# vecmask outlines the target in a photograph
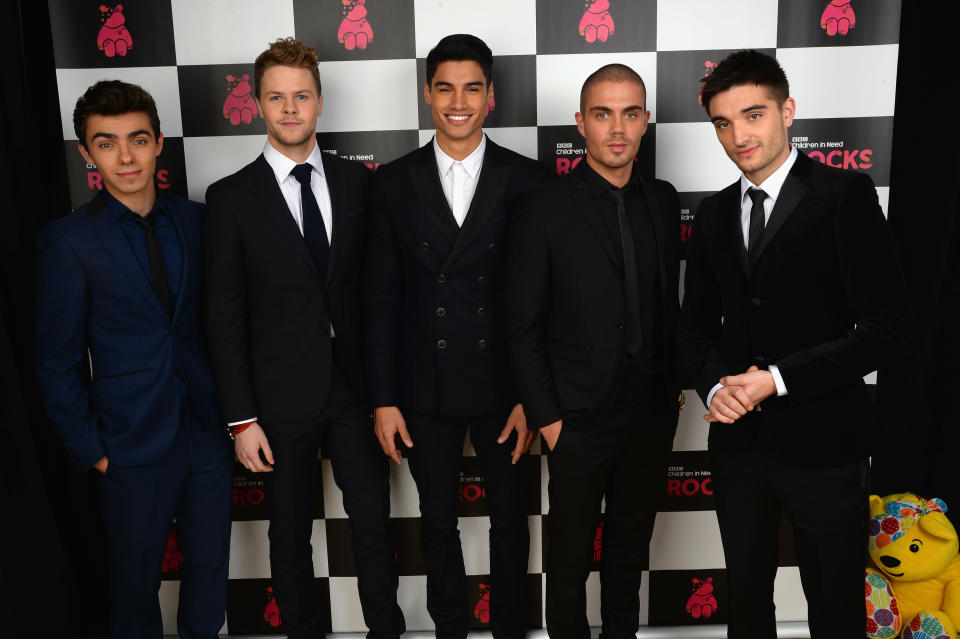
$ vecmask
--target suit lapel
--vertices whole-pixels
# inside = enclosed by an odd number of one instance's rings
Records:
[[[751,268],[750,261],[743,232],[741,217],[742,211],[742,204],[740,196],[740,185],[739,180],[730,186],[724,200],[720,202],[720,210],[728,218],[723,226],[730,230],[732,249],[735,253],[737,262],[745,276],[749,277]]]
[[[441,270],[447,270],[483,228],[492,216],[502,197],[513,169],[498,163],[499,148],[488,139],[477,186],[466,216]]]
[[[610,259],[618,273],[622,273],[617,251],[613,245],[609,234],[603,226],[600,218],[600,214],[593,197],[590,193],[583,178],[582,172],[578,171],[572,184],[574,201],[577,205],[579,210]]]
[[[341,246],[344,242],[342,235],[344,231],[344,217],[347,212],[345,208],[347,200],[344,181],[338,172],[334,162],[328,159],[327,154],[321,153],[324,170],[324,174],[331,201],[331,216],[333,228],[331,232],[331,244],[326,271],[328,283],[333,280],[333,272],[339,262],[338,256],[344,250]]]
[[[760,256],[790,216],[796,209],[809,190],[800,177],[806,167],[803,161],[809,161],[804,155],[800,154],[788,174],[779,194],[768,222],[764,229],[755,252],[751,257],[751,268],[755,266]]]
[[[459,231],[456,221],[443,193],[433,149],[432,142],[423,146],[419,151],[418,162],[412,163],[408,168],[414,188],[417,193],[421,205],[436,226],[449,242],[453,243]]]
[[[316,275],[320,278],[320,273],[304,241],[303,236],[295,221],[283,196],[273,170],[261,153],[255,163],[255,174],[256,182],[253,192],[261,210],[267,215],[276,226],[289,250],[299,253]]]
[[[663,259],[665,254],[663,241],[664,237],[664,231],[663,224],[658,213],[659,209],[656,207],[656,203],[651,193],[652,188],[645,179],[640,178],[639,183],[644,202],[648,211],[654,231],[654,239],[656,243],[658,254],[658,261],[661,266],[658,270],[660,275],[660,285],[661,291],[667,291],[667,275],[666,270],[663,266]]]
[[[105,211],[106,205],[102,194],[98,193],[88,206],[88,211],[94,215],[94,226],[97,234],[106,249],[117,263],[120,271],[145,300],[149,304],[163,317],[167,317],[167,312],[153,288],[153,283],[138,262],[119,222],[109,212]]]

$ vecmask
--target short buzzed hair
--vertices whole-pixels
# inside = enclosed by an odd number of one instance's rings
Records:
[[[601,67],[587,77],[582,86],[580,96],[580,111],[583,112],[585,108],[585,99],[588,92],[593,86],[602,82],[634,82],[640,85],[646,98],[646,89],[644,81],[638,73],[628,66],[617,63],[613,63]]]

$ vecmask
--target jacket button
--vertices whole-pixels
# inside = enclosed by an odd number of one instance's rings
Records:
[[[754,307],[758,307],[762,305],[763,301],[759,298],[755,297],[751,299],[751,303]]]
[[[496,243],[490,243],[488,246],[488,250],[491,252],[495,252],[496,250]]]
[[[477,280],[479,285],[485,285],[487,282],[487,277],[484,275],[480,275]]]
[[[444,307],[438,307],[436,310],[436,316],[441,317],[445,316],[446,312],[446,311]]]
[[[624,328],[624,324],[622,322],[618,322],[616,326],[618,329],[622,329]]]
[[[174,376],[179,377],[181,376],[181,372],[180,369],[176,368],[172,370],[172,372]]]
[[[430,248],[430,244],[427,242],[422,242],[420,245],[420,249],[423,251],[428,251]]]
[[[171,328],[171,333],[175,335],[177,332],[176,326]]]
[[[447,279],[446,275],[444,273],[440,273],[435,280],[439,283],[445,283]]]
[[[478,307],[476,312],[477,312],[478,315],[482,315],[485,314],[486,310],[485,307],[481,306],[479,307]]]
[[[439,339],[437,342],[437,348],[441,350],[445,349],[447,347],[447,343],[445,339]]]
[[[481,350],[486,349],[487,345],[487,341],[484,339],[480,339],[478,342],[478,346]]]

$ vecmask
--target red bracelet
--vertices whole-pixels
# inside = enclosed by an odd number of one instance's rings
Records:
[[[254,421],[243,423],[232,426],[228,426],[227,430],[229,437],[233,440],[235,440],[237,435],[241,433],[249,427],[254,423]]]

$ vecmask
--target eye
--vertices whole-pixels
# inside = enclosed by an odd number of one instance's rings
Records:
[[[598,119],[607,119],[608,115],[606,112],[597,112],[596,117]]]
[[[723,121],[716,121],[715,124],[716,129],[724,129],[728,127],[730,123]]]
[[[134,146],[135,145],[144,145],[148,142],[147,141],[146,139],[141,138],[133,141]]]
[[[762,114],[760,113],[753,113],[749,114],[748,119],[752,120],[756,120],[760,119]]]
[[[919,545],[914,543],[909,546],[909,550],[913,553],[917,553],[921,550]]]
[[[300,94],[296,96],[296,99],[300,101],[305,101],[307,98],[308,97],[304,94]]]
[[[274,96],[270,96],[269,100],[275,102],[279,102],[280,100],[280,96],[276,95],[272,95]]]
[[[101,143],[97,146],[101,149],[108,149],[112,147],[112,143],[106,142]]]
[[[630,112],[630,113],[625,114],[625,117],[629,119],[636,119],[638,116],[638,114],[634,112]]]

